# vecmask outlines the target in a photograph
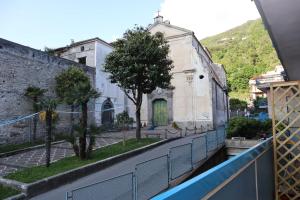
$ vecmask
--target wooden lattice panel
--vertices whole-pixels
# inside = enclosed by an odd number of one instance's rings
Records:
[[[274,154],[275,172],[276,200],[283,200],[287,199],[292,200],[300,199],[300,94],[300,82],[284,82],[280,83],[275,83],[271,85],[272,113],[273,130]]]

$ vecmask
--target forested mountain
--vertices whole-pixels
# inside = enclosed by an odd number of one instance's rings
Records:
[[[273,47],[267,31],[265,29],[261,19],[249,21],[242,25],[217,35],[206,38],[201,41],[202,44],[208,48],[212,55],[214,62],[223,64],[227,72],[227,77],[231,92],[230,91],[230,96],[242,99],[248,98],[249,90],[248,81],[252,77],[273,69],[277,65],[280,63],[274,48]]]

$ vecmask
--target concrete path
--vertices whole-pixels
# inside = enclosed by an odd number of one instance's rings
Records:
[[[184,144],[190,143],[194,137],[199,137],[199,135],[192,135],[187,137],[176,140],[165,144],[136,156],[116,164],[110,167],[105,169],[98,172],[82,178],[69,184],[60,187],[40,195],[31,199],[36,200],[64,200],[66,196],[66,192],[74,189],[101,181],[107,179],[127,173],[134,171],[136,164],[155,158],[160,156],[167,155],[170,148]]]

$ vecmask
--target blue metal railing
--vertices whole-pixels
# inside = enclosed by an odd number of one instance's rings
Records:
[[[274,200],[274,185],[273,162],[272,140],[270,138],[265,141],[244,152],[239,155],[232,158],[186,182],[173,188],[151,199],[156,200],[180,200],[184,199],[195,200],[203,199],[218,200],[228,199],[259,200]]]

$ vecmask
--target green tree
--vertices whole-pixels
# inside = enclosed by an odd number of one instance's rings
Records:
[[[141,128],[140,113],[143,95],[144,94],[149,94],[158,87],[164,89],[171,89],[172,87],[170,83],[172,77],[171,70],[173,68],[172,61],[168,58],[169,46],[162,33],[157,33],[153,35],[145,28],[141,27],[136,27],[124,33],[123,38],[119,39],[113,43],[114,51],[109,54],[106,58],[106,62],[104,68],[106,72],[110,73],[111,82],[116,84],[123,89],[128,98],[135,104],[136,110],[136,138],[141,139]]]
[[[82,75],[86,75],[78,71],[76,67],[73,66],[72,69],[69,70],[60,77],[61,78],[57,77],[56,79],[57,85],[56,89],[56,93],[60,101],[61,101],[71,106],[71,111],[70,115],[72,127],[71,128],[71,136],[73,136],[74,129],[73,124],[74,126],[74,115],[75,107],[79,106],[80,103],[76,102],[77,100],[75,102],[76,97],[72,94],[68,94],[72,92],[68,89],[72,88],[76,89],[77,82],[79,83],[88,81],[88,77]]]
[[[42,89],[38,87],[30,86],[26,88],[25,92],[25,96],[29,98],[32,101],[33,105],[33,111],[36,113],[40,111],[41,109],[40,105],[40,101],[46,91],[45,89]],[[38,115],[34,115],[33,120],[33,131],[32,140],[35,141],[36,139],[37,124],[38,120]]]
[[[47,132],[45,145],[46,149],[46,167],[49,167],[50,165],[51,144],[52,133],[54,118],[53,120],[53,115],[56,113],[54,112],[57,106],[57,101],[56,99],[48,98],[44,98],[41,102],[41,107],[45,110],[46,114],[46,134]]]
[[[247,102],[245,101],[234,98],[231,98],[229,101],[231,111],[232,110],[239,110],[237,109],[241,110],[245,110],[243,109],[247,108]]]
[[[128,128],[129,125],[133,123],[134,119],[133,121],[133,118],[129,117],[129,115],[127,111],[123,111],[122,113],[117,114],[116,119],[117,117],[117,124],[120,128],[125,129],[123,128]]]
[[[74,150],[78,149],[79,152],[75,153],[82,159],[87,159],[87,150],[86,145],[87,131],[88,109],[88,102],[93,98],[97,98],[101,95],[97,91],[93,89],[90,83],[89,77],[86,75],[82,69],[75,67],[71,67],[64,71],[56,77],[56,92],[62,101],[68,104],[81,106],[81,112],[80,127],[77,129],[79,133],[79,146],[77,149],[75,146]]]

